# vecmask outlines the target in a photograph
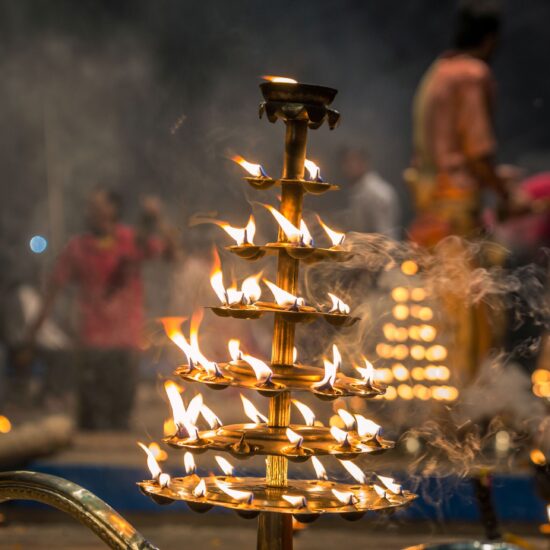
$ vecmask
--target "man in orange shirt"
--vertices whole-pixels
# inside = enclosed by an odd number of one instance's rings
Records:
[[[409,178],[415,198],[417,215],[410,229],[411,239],[423,245],[431,246],[447,235],[473,236],[480,229],[481,193],[483,188],[493,189],[505,203],[508,197],[504,180],[499,177],[495,164],[496,142],[493,125],[493,114],[495,95],[495,85],[489,64],[498,43],[500,20],[499,12],[486,2],[462,4],[458,14],[453,50],[446,52],[435,60],[424,76],[418,88],[413,107],[413,141],[414,151],[413,170],[409,171]]]

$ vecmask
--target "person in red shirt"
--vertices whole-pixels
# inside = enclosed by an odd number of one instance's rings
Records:
[[[60,290],[70,284],[76,286],[77,292],[79,365],[78,370],[78,418],[80,427],[86,429],[127,429],[138,377],[137,351],[140,347],[144,314],[141,266],[148,259],[163,256],[169,259],[174,257],[177,251],[174,231],[161,218],[161,205],[159,200],[153,197],[144,198],[140,223],[135,229],[120,223],[121,201],[117,193],[104,188],[97,188],[89,196],[87,208],[87,231],[72,238],[58,258],[49,283],[42,310],[31,328],[29,338],[31,342],[49,313]]]

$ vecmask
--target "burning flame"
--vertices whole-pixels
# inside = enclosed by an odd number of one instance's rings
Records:
[[[332,362],[325,358],[324,363],[325,370],[323,379],[320,382],[313,385],[314,388],[333,387],[336,377],[337,371],[341,364],[341,356],[338,348],[334,343],[333,348],[333,360]]]
[[[243,157],[239,155],[234,155],[231,159],[242,167],[251,175],[255,177],[268,177],[267,174],[261,165],[248,162]]]
[[[158,463],[150,449],[147,446],[140,442],[137,443],[147,455],[147,465],[150,471],[152,479],[158,482],[161,487],[167,487],[170,482],[170,476],[167,474],[163,474],[161,469]]]
[[[349,491],[343,492],[336,489],[332,489],[332,492],[336,498],[340,501],[341,504],[346,505],[353,505],[357,503],[357,499],[353,493]]]
[[[276,303],[280,306],[292,306],[296,307],[303,306],[305,302],[303,298],[294,296],[294,295],[278,287],[278,286],[264,278],[263,281],[268,286],[272,293],[275,299]]]
[[[332,301],[332,306],[329,312],[331,313],[350,314],[350,307],[343,301],[339,298],[333,294],[329,292],[328,294]]]
[[[376,484],[373,484],[373,488],[379,497],[384,499],[387,498],[386,490]]]
[[[208,406],[203,403],[200,409],[201,414],[212,430],[216,429],[223,425],[222,421],[220,419]]]
[[[263,272],[260,272],[255,275],[250,276],[244,280],[241,286],[241,292],[246,303],[251,304],[255,303],[260,299],[261,295],[261,288],[259,282]]]
[[[183,351],[187,358],[189,365],[192,361],[192,351],[191,347],[185,338],[181,330],[181,324],[187,319],[184,317],[166,317],[161,319],[165,332],[172,342],[174,343]]]
[[[237,228],[232,226],[227,222],[216,220],[207,220],[211,223],[214,223],[220,227],[229,235],[233,238],[238,246],[249,244],[252,245],[256,230],[256,227],[253,215],[250,215],[247,225],[242,228]]]
[[[12,428],[12,425],[9,419],[5,416],[0,416],[0,433],[2,434],[6,434],[10,432]]]
[[[291,444],[296,448],[300,448],[302,445],[303,441],[303,437],[295,432],[290,428],[286,428],[286,435]]]
[[[545,456],[543,452],[539,449],[533,449],[530,453],[530,458],[533,463],[537,465],[542,466],[546,465],[547,461]]]
[[[307,500],[305,496],[301,495],[302,496],[282,495],[282,498],[288,502],[292,506],[296,508],[303,508],[307,506]]]
[[[258,381],[263,384],[270,382],[273,373],[266,363],[259,359],[247,354],[242,354],[242,359],[250,365],[254,371],[256,377]]]
[[[365,368],[360,367],[356,366],[356,370],[360,373],[363,378],[363,383],[369,386],[372,386],[375,376],[375,370],[371,362],[367,359],[363,357],[365,364]]]
[[[268,75],[263,75],[262,77],[264,80],[276,83],[282,83],[297,84],[297,81],[291,78],[285,77],[276,76]]]
[[[245,413],[252,421],[252,422],[256,424],[263,423],[267,423],[268,421],[267,417],[260,413],[251,401],[241,394],[240,395]]]
[[[340,417],[343,421],[347,430],[351,430],[354,427],[355,423],[355,419],[353,415],[346,410],[342,408],[340,408],[337,412]]]
[[[185,452],[184,457],[184,466],[185,470],[188,475],[195,473],[196,469],[196,466],[193,455],[189,452]]]
[[[322,181],[321,175],[320,174],[320,170],[319,166],[312,161],[308,159],[305,159],[304,164],[304,165],[307,170],[309,174],[309,179],[313,181]]]
[[[292,402],[298,409],[302,415],[304,419],[306,426],[314,426],[315,420],[315,415],[313,411],[308,406],[301,402],[293,398]]]
[[[232,489],[228,484],[218,479],[215,480],[218,487],[224,492],[236,501],[248,504],[252,503],[253,497],[253,493],[249,491],[244,491]]]
[[[276,209],[270,205],[261,203],[264,207],[270,211],[285,234],[290,243],[298,244],[301,246],[311,246],[313,240],[307,226],[303,220],[300,221],[300,230]]]
[[[215,459],[223,472],[226,476],[232,476],[233,474],[234,468],[232,464],[227,460],[223,457],[217,455],[216,454]]]
[[[345,233],[336,232],[326,225],[318,215],[317,219],[319,223],[323,228],[331,241],[333,246],[342,245],[345,239]]]
[[[357,482],[362,484],[366,483],[366,476],[358,466],[349,460],[340,460],[340,462],[348,472]]]
[[[210,277],[211,286],[215,292],[219,299],[222,304],[228,304],[228,298],[223,281],[223,273],[221,269],[221,263],[219,255],[216,248],[214,246],[213,251],[214,261],[211,272]]]
[[[200,498],[205,496],[206,492],[206,485],[203,479],[201,479],[197,485],[195,487],[192,492],[193,496],[197,498]]]
[[[316,473],[317,478],[320,480],[327,480],[328,478],[326,471],[324,467],[318,458],[312,455],[311,460]]]
[[[381,426],[371,420],[366,418],[359,414],[355,414],[355,418],[357,423],[357,432],[360,437],[374,437],[380,433]]]
[[[190,338],[193,360],[204,368],[211,377],[223,377],[218,366],[215,362],[209,361],[200,351],[198,340],[198,332],[203,315],[202,310],[198,310],[193,313],[191,320],[190,333]]]
[[[240,341],[237,339],[231,339],[228,343],[228,347],[232,362],[237,362],[242,359],[242,353],[240,349]]]
[[[332,426],[330,429],[331,434],[336,441],[341,445],[349,445],[348,437],[348,433],[343,430],[342,430],[336,426]]]
[[[394,479],[390,477],[382,476],[377,474],[377,476],[386,488],[392,493],[397,495],[402,494],[402,488],[400,484],[395,483]]]
[[[197,435],[197,431],[196,427],[190,424],[185,407],[177,386],[174,382],[167,380],[164,384],[165,390],[171,406],[174,424],[178,430],[185,429],[191,438],[192,435]]]
[[[298,355],[298,351],[296,346],[294,346],[293,349],[293,364],[295,364],[297,363]]]

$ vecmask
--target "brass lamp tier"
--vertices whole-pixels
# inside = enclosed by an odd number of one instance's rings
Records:
[[[176,501],[186,501],[193,510],[199,512],[206,512],[216,505],[235,510],[240,515],[246,518],[254,518],[261,512],[271,512],[294,515],[297,520],[305,523],[313,521],[323,514],[339,514],[346,519],[353,520],[358,519],[369,511],[391,510],[406,506],[414,499],[414,495],[406,491],[396,495],[387,490],[381,497],[370,484],[346,484],[323,480],[289,480],[286,487],[276,488],[268,486],[265,479],[254,477],[212,476],[201,478],[195,473],[184,477],[173,478],[168,486],[162,488],[156,480],[150,480],[137,483],[142,492],[160,504],[166,504]],[[250,497],[238,500],[221,490],[218,481],[232,490],[250,493]],[[344,504],[334,495],[333,490],[349,496],[349,503]],[[194,491],[202,478],[205,484],[204,497]],[[291,503],[282,496],[293,497]]]
[[[328,261],[343,262],[348,260],[353,257],[353,253],[339,246],[335,246],[330,248],[322,248],[307,246],[301,246],[285,242],[279,242],[275,243],[268,243],[264,245],[255,245],[249,244],[226,246],[227,250],[243,259],[252,261],[257,260],[268,254],[273,254],[283,252],[291,259],[301,260],[309,264],[321,261]]]
[[[274,303],[262,302],[257,302],[256,304],[248,306],[219,306],[207,307],[220,317],[230,317],[238,319],[258,319],[266,313],[276,314],[289,323],[306,323],[311,322],[317,319],[322,319],[334,326],[351,326],[357,322],[359,318],[344,314],[319,311],[314,308],[304,307],[303,306],[295,309],[289,308],[281,308]]]
[[[273,373],[270,380],[265,382],[258,381],[251,366],[242,360],[237,362],[217,363],[221,376],[213,376],[204,370],[187,365],[183,365],[176,369],[174,374],[186,381],[196,382],[205,384],[212,389],[220,390],[231,386],[246,389],[254,390],[267,397],[271,397],[283,391],[297,391],[308,392],[324,400],[332,400],[341,397],[359,396],[365,398],[372,398],[385,393],[385,387],[376,383],[370,384],[358,379],[346,376],[340,372],[337,373],[334,384],[322,387],[318,386],[324,377],[324,369],[318,367],[302,365],[283,366],[266,363],[272,369]]]
[[[276,185],[291,185],[299,187],[304,192],[315,195],[321,195],[328,191],[334,191],[339,189],[339,186],[327,182],[319,181],[314,181],[299,179],[284,179],[286,178],[275,179],[267,177],[246,177],[244,178],[255,190],[266,190]]]
[[[266,424],[249,424],[226,425],[214,430],[200,431],[197,439],[183,438],[176,436],[164,438],[163,441],[174,448],[181,449],[197,454],[210,450],[227,452],[240,459],[248,458],[255,455],[282,456],[293,462],[304,462],[312,456],[325,456],[329,455],[348,460],[354,459],[363,454],[378,454],[394,446],[393,442],[385,440],[378,436],[361,437],[358,433],[353,431],[347,432],[347,439],[343,444],[335,440],[328,427],[318,426],[289,425],[291,429],[304,440],[298,445],[290,443],[286,433],[286,427],[273,427]]]

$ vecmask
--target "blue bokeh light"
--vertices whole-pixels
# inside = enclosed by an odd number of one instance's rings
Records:
[[[48,242],[46,238],[40,235],[35,235],[30,239],[29,244],[30,248],[33,253],[40,254],[44,252],[47,248]]]

